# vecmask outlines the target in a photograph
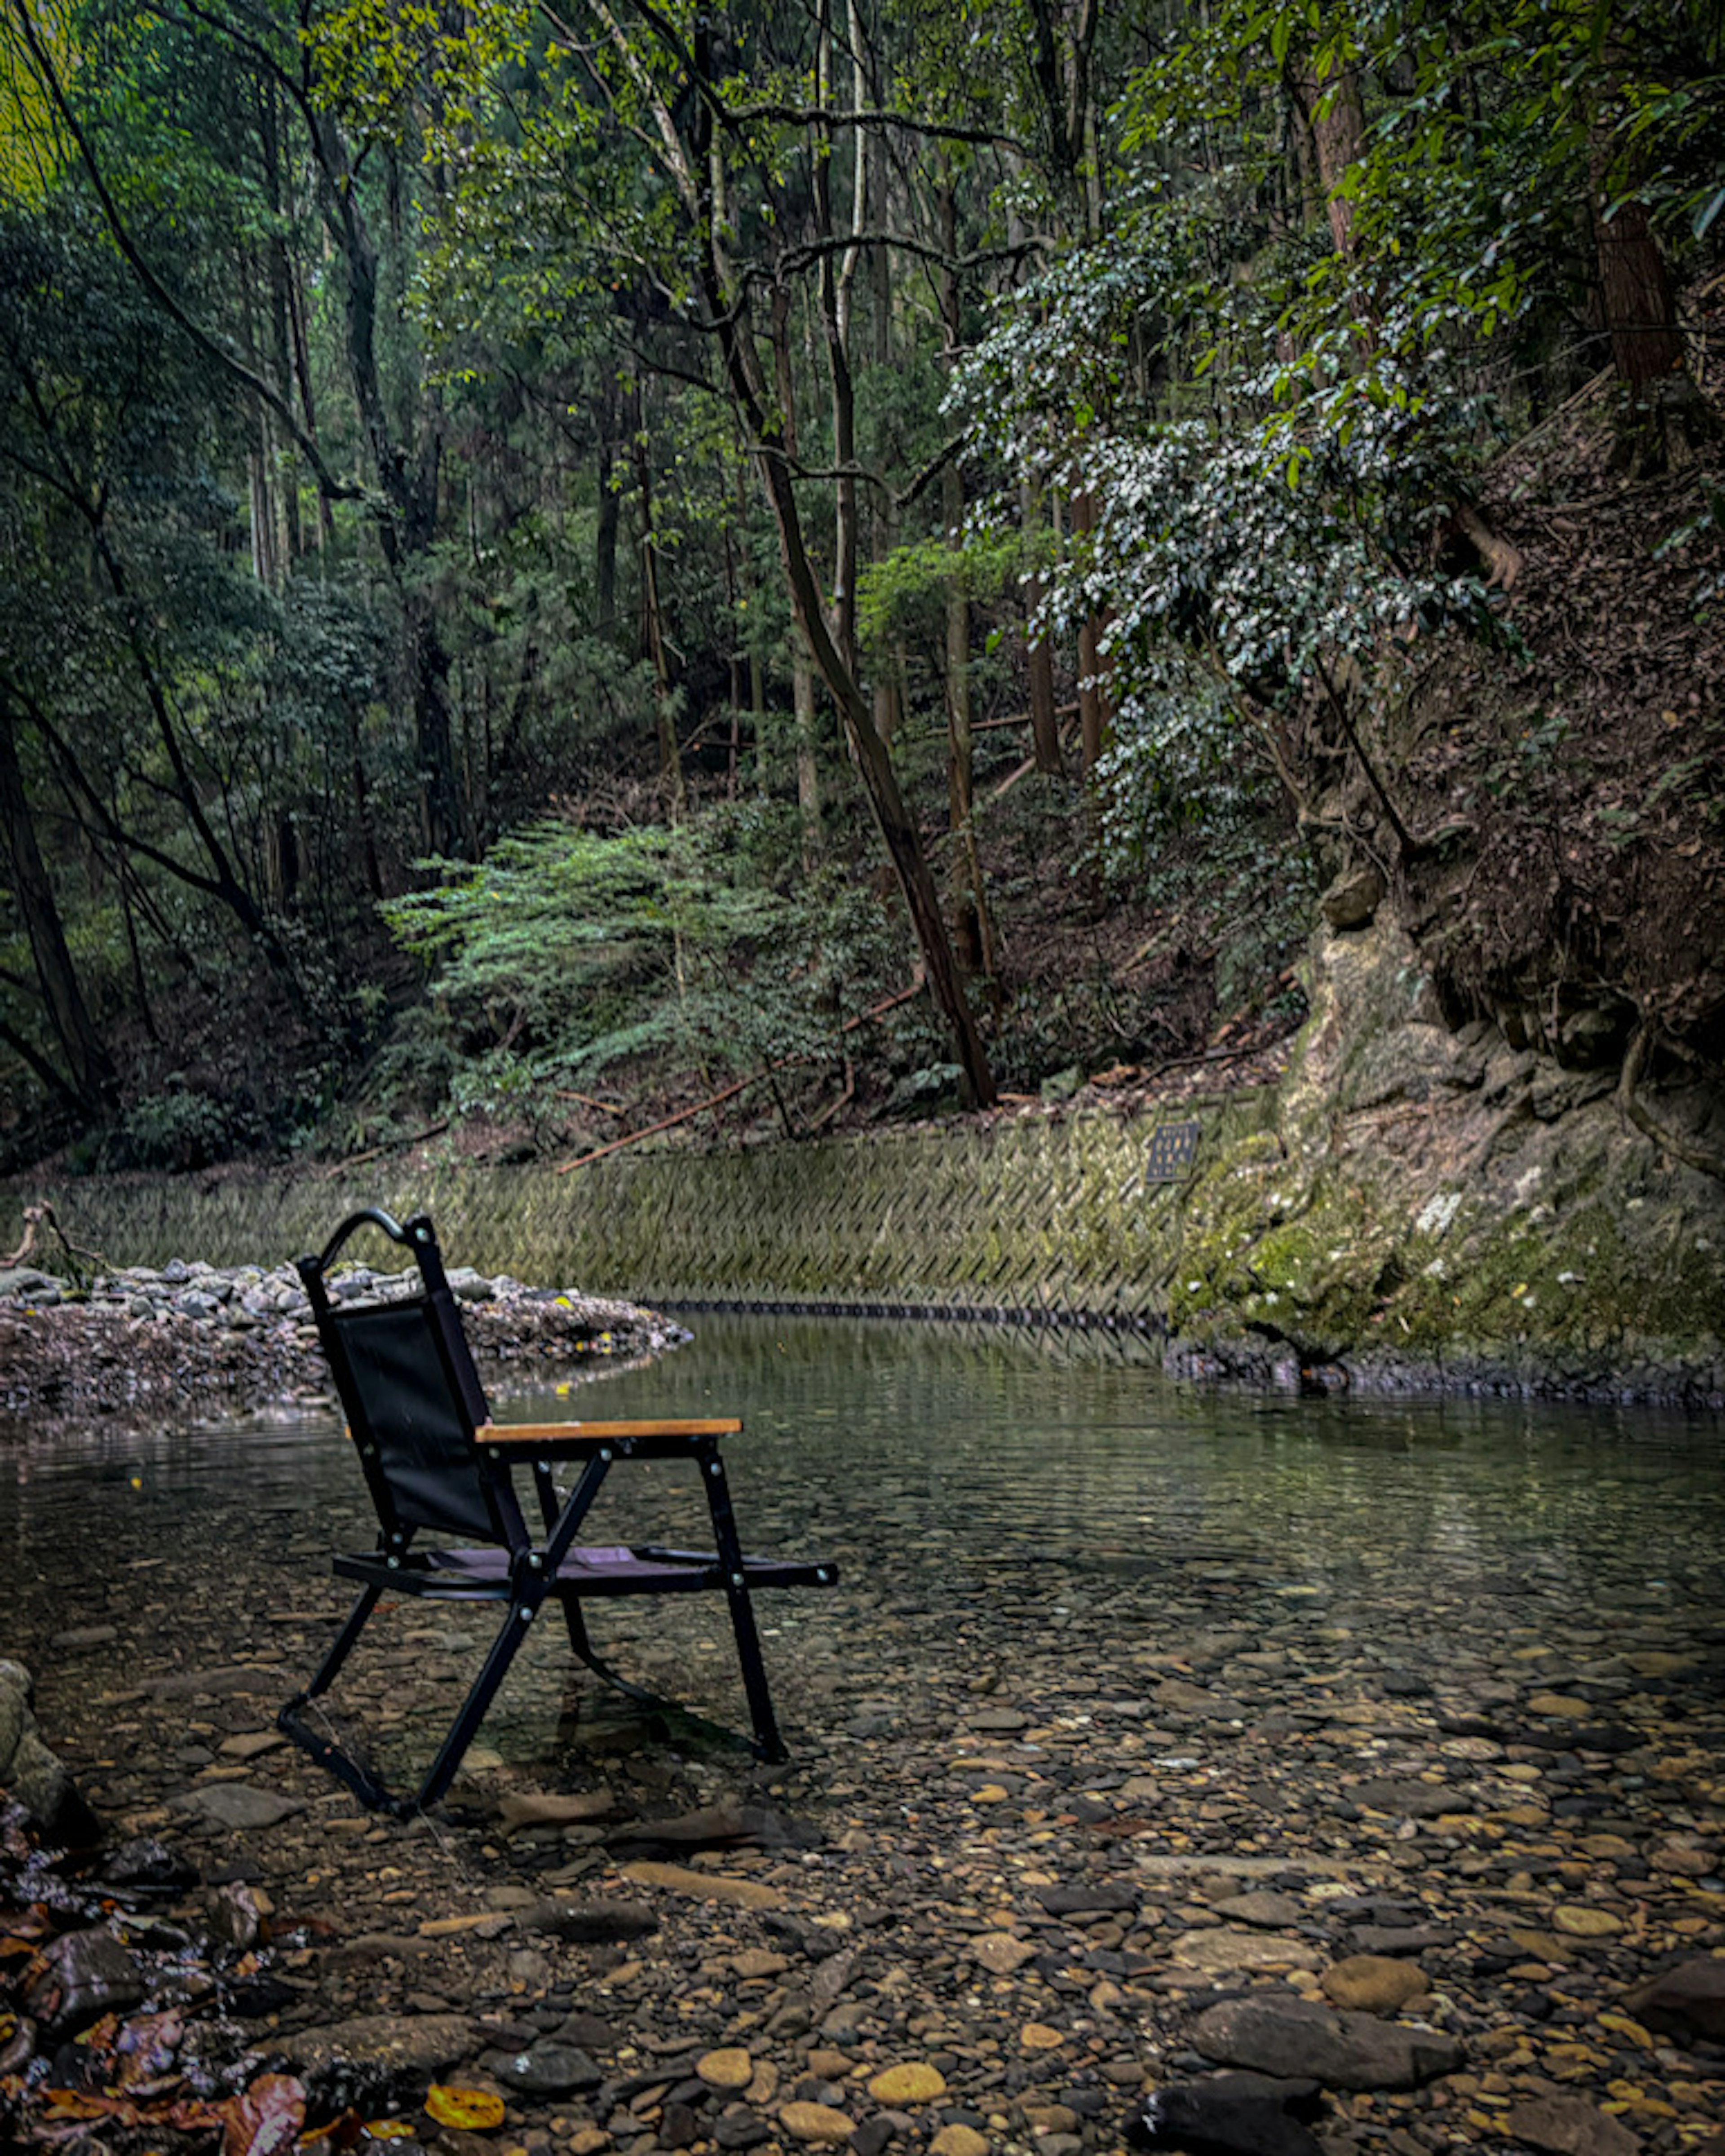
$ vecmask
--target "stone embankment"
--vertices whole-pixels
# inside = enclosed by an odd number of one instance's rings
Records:
[[[100,1274],[85,1287],[29,1267],[0,1270],[0,1413],[80,1414],[194,1402],[244,1405],[326,1390],[328,1378],[303,1287],[290,1265],[273,1269],[174,1261],[159,1269],[126,1266]],[[468,1335],[481,1365],[531,1358],[566,1362],[589,1357],[644,1358],[688,1337],[675,1323],[634,1305],[456,1268],[449,1279],[464,1308]],[[352,1266],[332,1276],[336,1297],[386,1299],[413,1293],[417,1276]]]

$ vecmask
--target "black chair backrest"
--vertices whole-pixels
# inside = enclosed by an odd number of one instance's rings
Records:
[[[521,1548],[529,1539],[507,1476],[488,1461],[474,1435],[490,1416],[429,1217],[418,1214],[401,1226],[379,1209],[369,1208],[348,1216],[320,1255],[296,1261],[377,1512],[386,1544],[403,1546],[417,1528]],[[381,1302],[344,1304],[331,1301],[326,1276],[349,1235],[365,1224],[374,1225],[410,1251],[422,1276],[419,1294]]]

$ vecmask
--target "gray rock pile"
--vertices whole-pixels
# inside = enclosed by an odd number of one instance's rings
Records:
[[[160,1269],[130,1265],[98,1275],[86,1289],[30,1266],[0,1270],[0,1411],[99,1412],[184,1395],[223,1394],[259,1400],[324,1389],[327,1378],[305,1291],[293,1267],[226,1266],[175,1260]],[[449,1275],[477,1357],[495,1361],[647,1356],[681,1342],[688,1335],[670,1321],[631,1304],[454,1267]],[[336,1272],[331,1286],[337,1300],[395,1300],[413,1293],[418,1275],[351,1266]]]

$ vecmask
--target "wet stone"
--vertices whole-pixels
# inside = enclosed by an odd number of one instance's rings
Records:
[[[1517,2140],[1550,2156],[1637,2156],[1642,2143],[1620,2121],[1581,2098],[1563,2095],[1550,2095],[1514,2105],[1504,2117],[1505,2128]]]
[[[758,2146],[773,2138],[773,2129],[766,2121],[747,2113],[739,2116],[727,2115],[721,2117],[712,2126],[712,2138],[720,2148],[728,2150],[744,2150]]]
[[[1301,1922],[1310,1912],[1300,1903],[1286,1895],[1264,1889],[1235,1896],[1214,1905],[1215,1913],[1229,1923],[1272,1928],[1289,1928]]]
[[[123,2012],[140,2004],[145,1997],[144,1974],[134,1955],[107,1930],[100,1928],[69,1933],[54,1942],[46,1950],[41,1968],[24,1989],[23,2003],[46,2038],[73,2035],[106,2015]]]
[[[1127,2123],[1126,2138],[1133,2147],[1148,2149],[1202,2150],[1205,2156],[1323,2156],[1323,2146],[1308,2128],[1322,2110],[1315,2082],[1279,2080],[1248,2072],[1234,2072],[1181,2083],[1155,2092]]]
[[[302,1800],[236,1782],[220,1782],[188,1790],[175,1801],[182,1810],[196,1815],[208,1826],[233,1830],[259,1830],[275,1826],[305,1808]]]
[[[1652,2030],[1682,2038],[1701,2036],[1714,2042],[1725,2042],[1725,1960],[1707,1957],[1690,1958],[1651,1977],[1630,1989],[1622,1999],[1623,2010]]]
[[[480,2066],[504,2086],[524,2095],[538,2097],[555,2097],[598,2087],[605,2077],[598,2065],[582,2050],[553,2042],[542,2042],[515,2053],[488,2052],[481,2056]]]
[[[778,2118],[784,2129],[794,2140],[812,2145],[839,2144],[849,2141],[856,2123],[837,2107],[824,2102],[803,2100],[789,2102],[780,2107]]]
[[[1379,2015],[1394,2014],[1429,1989],[1425,1972],[1416,1964],[1382,1956],[1358,1955],[1345,1958],[1324,1970],[1321,1981],[1325,1995],[1338,2008]]]
[[[1201,2014],[1190,2033],[1198,2050],[1219,2063],[1241,2066],[1281,2078],[1315,2077],[1327,2087],[1357,2090],[1409,2090],[1457,2068],[1463,2050],[1456,2040],[1436,2031],[1387,2023],[1366,2015],[1326,2010],[1307,2001],[1262,1994],[1221,2003]]]

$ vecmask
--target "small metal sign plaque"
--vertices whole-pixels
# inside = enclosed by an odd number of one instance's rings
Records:
[[[1201,1127],[1196,1120],[1158,1127],[1151,1137],[1143,1177],[1147,1183],[1170,1183],[1180,1181],[1190,1168],[1195,1158]]]

